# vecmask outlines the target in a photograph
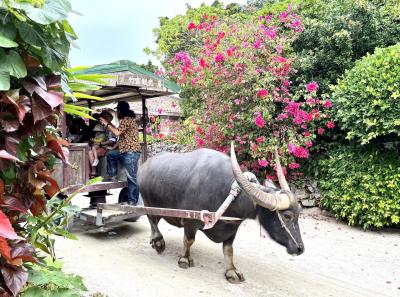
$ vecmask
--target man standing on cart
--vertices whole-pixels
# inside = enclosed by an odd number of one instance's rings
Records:
[[[129,104],[125,101],[120,101],[116,107],[118,120],[119,119],[120,123],[118,128],[114,126],[104,118],[100,118],[101,123],[105,126],[105,129],[110,131],[118,137],[118,150],[112,150],[106,153],[107,161],[107,173],[108,177],[104,181],[117,181],[117,177],[118,161],[121,160],[126,171],[128,184],[128,205],[136,205],[139,197],[139,192],[136,179],[138,166],[138,161],[140,157],[141,147],[139,141],[139,131],[134,112],[130,109]]]

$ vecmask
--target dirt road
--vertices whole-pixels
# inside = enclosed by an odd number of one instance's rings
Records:
[[[159,226],[166,242],[166,251],[160,256],[149,245],[150,228],[146,217],[141,217],[137,223],[127,223],[101,231],[97,230],[89,230],[86,226],[76,225],[74,233],[79,237],[79,241],[73,241],[61,238],[56,239],[56,250],[64,262],[66,271],[76,273],[84,277],[85,282],[91,293],[102,292],[110,297],[155,296],[163,297],[168,296],[277,296],[281,297],[320,296],[361,297],[392,296],[400,296],[400,230],[388,230],[381,232],[367,232],[338,223],[330,218],[309,211],[301,215],[300,224],[306,249],[303,255],[296,257],[289,256],[283,247],[279,246],[268,238],[259,237],[259,224],[254,221],[246,221],[240,228],[234,244],[234,255],[237,268],[244,274],[246,281],[238,285],[229,284],[224,278],[224,264],[221,244],[215,244],[199,232],[192,250],[195,267],[184,270],[178,267],[177,262],[182,246],[183,230],[173,227],[162,221]]]

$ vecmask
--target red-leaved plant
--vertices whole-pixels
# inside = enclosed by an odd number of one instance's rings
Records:
[[[61,86],[60,76],[54,75],[44,76],[28,77],[21,82],[21,88],[0,92],[0,121],[1,125],[0,136],[0,265],[0,292],[1,296],[16,295],[20,290],[27,280],[28,274],[24,266],[24,262],[37,262],[35,250],[29,242],[29,235],[21,224],[25,222],[26,214],[37,216],[46,211],[47,198],[54,196],[60,190],[56,181],[51,177],[54,158],[57,157],[67,162],[68,152],[66,148],[67,142],[59,138],[55,132],[63,101],[63,94],[60,90]]]

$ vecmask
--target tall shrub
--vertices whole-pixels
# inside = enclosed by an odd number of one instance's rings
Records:
[[[239,155],[245,160],[244,165],[264,178],[273,167],[272,154],[276,146],[280,147],[286,165],[293,170],[300,167],[296,160],[309,157],[309,147],[312,146],[317,133],[323,134],[326,129],[335,126],[329,119],[330,100],[320,100],[316,95],[318,83],[311,82],[295,95],[290,90],[291,83],[289,79],[294,59],[291,54],[291,42],[304,30],[299,17],[289,9],[277,15],[268,15],[241,22],[237,22],[233,20],[204,16],[201,22],[188,22],[187,31],[198,39],[198,46],[192,48],[187,52],[179,52],[166,63],[169,76],[178,76],[178,83],[192,90],[193,100],[198,102],[198,111],[196,115],[198,126],[195,137],[199,147],[209,147],[227,152],[230,140],[236,140]]]
[[[391,226],[398,225],[400,221],[400,161],[398,153],[396,150],[385,151],[373,146],[356,147],[352,146],[345,146],[330,152],[329,156],[318,163],[319,178],[321,189],[323,192],[322,206],[333,212],[338,219],[346,220],[351,225],[358,225],[364,228],[375,227],[380,228],[386,226]]]
[[[355,139],[363,144],[367,143],[378,137],[383,137],[392,133],[400,137],[400,74],[400,44],[398,44],[387,48],[377,49],[373,55],[368,55],[356,63],[355,67],[347,72],[335,87],[332,97],[335,103],[335,110],[334,114],[342,129],[346,130],[348,139]]]

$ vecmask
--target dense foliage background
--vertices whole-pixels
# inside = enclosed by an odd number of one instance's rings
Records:
[[[324,196],[322,206],[327,208],[339,218],[356,225],[381,227],[385,225],[398,225],[400,191],[392,191],[392,186],[400,169],[393,156],[399,156],[400,141],[398,135],[399,122],[398,97],[398,43],[400,39],[400,7],[397,0],[361,0],[357,1],[345,0],[336,1],[330,0],[253,0],[244,5],[232,4],[225,6],[216,0],[211,6],[203,5],[196,9],[189,6],[186,14],[169,19],[161,18],[159,27],[154,30],[158,47],[153,51],[164,63],[174,58],[177,53],[185,52],[196,67],[204,50],[204,35],[197,27],[206,17],[216,17],[226,23],[240,27],[260,17],[276,15],[288,10],[297,15],[304,30],[294,38],[286,40],[283,57],[290,58],[290,92],[296,100],[305,101],[301,94],[308,83],[317,82],[318,86],[312,99],[332,103],[336,123],[330,122],[328,130],[326,126],[312,137],[313,146],[308,150],[314,154],[313,158],[299,162],[289,158],[287,164],[291,162],[302,165],[305,171],[320,182]],[[210,142],[198,137],[200,132],[206,134],[209,127],[208,122],[224,123],[227,128],[232,122],[232,108],[227,101],[238,99],[246,95],[251,98],[255,89],[247,85],[238,91],[233,86],[225,88],[218,84],[197,85],[199,81],[186,81],[182,86],[182,106],[185,116],[195,116],[190,124],[186,121],[187,133],[180,134],[191,136],[182,139],[200,142],[212,147],[219,135],[213,135]],[[245,165],[268,161],[269,146],[278,140],[275,134],[242,124],[243,128],[239,136],[235,129],[223,133],[224,137],[236,140],[243,145],[250,145],[254,139],[242,139],[241,135],[256,135],[269,140],[262,142],[268,146],[257,146],[257,152],[242,157]],[[239,110],[235,119],[252,115],[255,122],[255,106],[265,107],[268,112],[260,114],[262,119],[269,124],[276,109],[265,105],[265,101],[259,100],[248,110]],[[213,93],[216,101],[222,107],[204,117],[207,106],[205,98]],[[365,160],[373,162],[371,171],[376,173],[374,179],[370,178]],[[341,185],[346,183],[350,177],[354,177],[351,187],[342,191]],[[256,165],[247,167],[257,172],[262,179],[264,171]],[[249,31],[249,43],[254,42],[256,31]],[[194,78],[203,72],[194,70],[186,75]],[[282,153],[290,156],[292,149],[282,147]],[[263,87],[271,94],[268,84],[258,86]],[[371,198],[371,189],[379,193]],[[364,187],[356,187],[361,182]],[[163,64],[167,69],[171,65]],[[231,82],[233,76],[227,76]],[[177,79],[175,74],[170,79]],[[209,75],[216,74],[210,70]],[[224,44],[225,36],[220,43]]]

